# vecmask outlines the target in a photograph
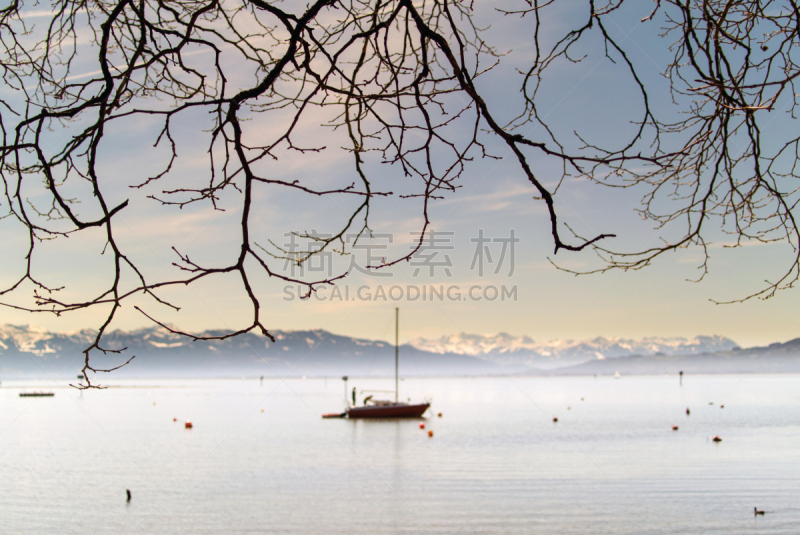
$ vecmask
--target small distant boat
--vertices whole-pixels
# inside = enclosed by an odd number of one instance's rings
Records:
[[[431,403],[425,402],[418,404],[411,404],[398,401],[399,387],[399,308],[396,308],[395,367],[395,400],[373,400],[371,395],[362,407],[353,406],[349,407],[345,411],[348,418],[420,418],[429,407]]]
[[[617,371],[615,371],[614,378],[616,379],[620,379],[620,377],[621,377],[619,372]]]
[[[52,397],[54,396],[54,392],[35,391],[33,392],[20,392],[19,395],[21,397]]]
[[[346,413],[349,418],[417,418],[421,417],[431,404],[427,403],[415,404],[413,405],[401,402],[376,400],[368,402],[369,404],[359,407],[351,407],[347,409]]]
[[[353,395],[354,405],[347,407],[344,413],[337,413],[325,414],[322,418],[340,418],[345,416],[352,419],[371,418],[375,419],[388,418],[420,418],[430,406],[429,402],[413,404],[398,401],[399,387],[399,309],[396,308],[395,367],[395,400],[374,400],[370,395],[365,401],[363,406],[355,406],[355,389]],[[347,376],[343,377],[345,383],[345,396],[347,396]]]
[[[78,374],[77,377],[77,379],[81,380],[84,379],[84,375],[82,374]]]

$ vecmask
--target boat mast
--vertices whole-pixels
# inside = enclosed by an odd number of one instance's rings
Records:
[[[399,393],[399,382],[398,378],[399,368],[398,364],[399,356],[399,309],[400,308],[396,307],[396,325],[395,348],[395,402],[398,403]]]

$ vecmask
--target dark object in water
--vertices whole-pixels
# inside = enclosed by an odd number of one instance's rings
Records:
[[[84,375],[82,374],[78,374],[77,377],[77,379],[81,380],[84,379]]]
[[[322,418],[343,418],[346,416],[346,412],[341,412],[343,413],[327,413],[322,415]]]
[[[553,422],[556,423],[558,422],[558,418],[557,417],[553,417]]]
[[[399,308],[395,308],[395,400],[374,400],[371,394],[364,399],[363,406],[355,406],[355,400],[356,388],[353,389],[353,404],[345,409],[346,416],[351,419],[362,418],[382,419],[387,418],[420,418],[430,406],[429,402],[414,404],[407,403],[399,402]],[[344,376],[345,386],[345,402],[350,405],[347,399],[347,376]]]
[[[714,442],[720,442],[722,441],[721,437],[717,436],[714,436],[711,440]]]
[[[762,510],[758,510],[757,507],[754,507],[754,516],[758,516],[759,515],[763,516],[766,513]]]
[[[131,496],[132,498],[131,491],[128,489],[126,489],[127,500],[125,501],[130,502],[131,500]]]
[[[21,397],[53,397],[55,393],[51,392],[20,392],[19,395]]]
[[[690,410],[687,406],[686,411],[686,415],[689,416],[690,414]]]
[[[673,425],[672,428],[673,431],[676,431],[680,428],[676,425]]]
[[[359,407],[351,407],[346,410],[346,413],[349,418],[419,418],[429,408],[430,404],[426,403],[412,405],[402,402],[380,401],[375,401],[373,404]]]

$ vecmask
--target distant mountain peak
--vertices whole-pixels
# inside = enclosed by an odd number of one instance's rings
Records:
[[[513,336],[503,332],[494,335],[481,335],[461,333],[454,335],[446,335],[436,339],[419,338],[411,341],[410,345],[420,350],[441,354],[448,353],[468,355],[503,364],[515,363],[534,366],[548,361],[555,365],[636,355],[652,355],[660,353],[670,355],[695,354],[730,350],[738,346],[733,340],[719,335],[701,335],[693,338],[648,336],[640,339],[610,338],[599,336],[587,340],[553,339],[538,343],[528,336]]]

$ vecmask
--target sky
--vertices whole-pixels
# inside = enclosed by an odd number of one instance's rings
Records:
[[[430,216],[436,239],[413,260],[377,272],[364,269],[364,265],[405,255],[420,227],[420,199],[378,198],[373,204],[371,227],[376,236],[350,256],[323,255],[300,271],[280,259],[273,260],[272,267],[284,273],[308,278],[350,272],[349,277],[303,301],[296,286],[254,275],[253,284],[262,304],[262,321],[269,329],[320,329],[361,338],[391,340],[394,333],[394,307],[401,308],[401,341],[460,333],[526,335],[536,340],[618,337],[724,335],[747,347],[796,338],[800,329],[798,290],[780,291],[772,299],[722,305],[713,302],[744,298],[775,277],[792,254],[785,244],[725,248],[731,239],[720,232],[713,235],[708,275],[696,283],[703,252],[692,248],[665,255],[643,270],[578,276],[556,269],[589,270],[600,265],[591,251],[553,253],[548,214],[502,145],[487,135],[487,147],[503,159],[476,158],[461,177],[458,190],[433,204]],[[145,119],[127,122],[108,132],[101,167],[109,196],[118,202],[129,198],[131,206],[118,214],[115,235],[153,281],[178,274],[172,246],[201,264],[217,265],[234,259],[240,194],[232,190],[220,199],[221,212],[206,205],[183,208],[163,207],[146,198],[174,185],[207,180],[204,147],[208,117],[188,114],[174,126],[180,157],[174,171],[160,183],[137,191],[127,187],[151,175],[165,156],[161,149],[152,147],[154,126]],[[556,131],[566,134],[578,128],[596,143],[614,142],[629,132],[640,103],[619,68],[588,43],[582,64],[555,65],[537,103]],[[188,331],[241,328],[251,322],[252,310],[239,282],[223,275],[210,282],[162,293],[181,307],[177,313],[139,295],[126,302],[111,327],[128,330],[152,325],[135,307]],[[613,246],[627,251],[654,245],[663,236],[635,212],[644,191],[611,189],[573,178],[565,181],[555,198],[560,217],[582,236],[614,232]],[[353,200],[342,196],[312,198],[276,188],[259,188],[253,217],[254,241],[269,249],[269,241],[290,248],[292,231],[333,232],[349,214]],[[111,271],[101,236],[90,231],[44,245],[34,259],[36,273],[73,298],[91,295],[106,284]],[[530,59],[532,50],[528,20],[500,16],[484,9],[477,18],[493,23],[485,37],[508,55],[478,83],[498,116],[507,121],[520,111],[518,66]],[[325,187],[354,181],[348,153],[337,150],[337,133],[317,125],[324,116],[312,116],[300,126],[298,138],[308,146],[327,145],[328,150],[306,156],[282,150],[275,161],[261,161],[257,170],[265,175]],[[641,23],[653,6],[643,3],[613,14],[607,27],[626,49],[651,91],[658,112],[674,114],[662,74],[669,60],[668,41],[658,36],[658,22]],[[31,324],[62,332],[98,327],[105,311],[96,309],[56,315],[1,308],[0,323]],[[20,274],[27,238],[19,225],[5,218],[0,223],[3,252],[0,280],[6,287]],[[377,188],[404,194],[416,187],[395,169],[370,160]],[[278,132],[276,122],[255,116],[245,126],[251,136],[269,138]],[[554,185],[559,170],[552,162],[536,158],[531,165],[547,184]],[[563,7],[543,30],[556,35],[574,13]],[[5,301],[30,304],[30,286]],[[778,134],[795,123],[782,116],[772,126]],[[81,54],[80,67],[90,73],[93,59]],[[66,185],[75,196],[86,195],[79,185]],[[534,138],[543,134],[534,130],[523,132]]]

